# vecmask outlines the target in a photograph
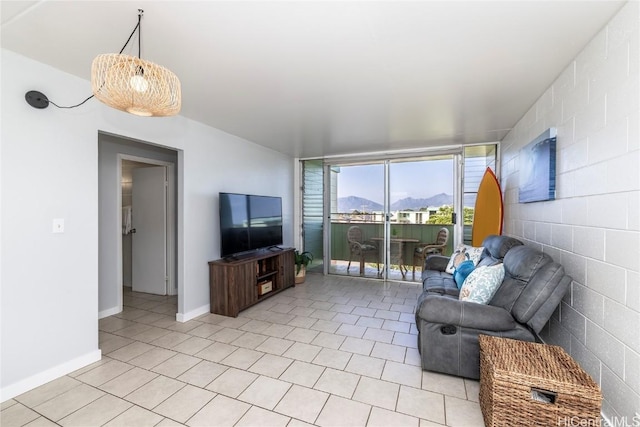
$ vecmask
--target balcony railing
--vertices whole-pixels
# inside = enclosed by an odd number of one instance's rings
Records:
[[[384,236],[384,225],[381,218],[375,222],[371,219],[376,214],[358,214],[350,216],[350,221],[334,218],[331,223],[331,257],[333,261],[340,260],[348,261],[349,257],[349,248],[347,242],[347,232],[350,226],[356,225],[360,227],[362,231],[364,239],[380,238]],[[412,239],[416,239],[420,243],[432,243],[436,241],[438,231],[443,227],[448,228],[451,236],[453,232],[453,225],[431,224],[407,224],[403,223],[397,224],[390,224],[391,237],[399,237]],[[402,258],[404,261],[404,265],[409,266],[413,265],[413,255],[416,243],[404,243]],[[453,252],[452,243],[452,238],[450,237],[445,251],[445,255],[449,255]],[[393,244],[391,247],[393,258],[393,251],[397,250]]]

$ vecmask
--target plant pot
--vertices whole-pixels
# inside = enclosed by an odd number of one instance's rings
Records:
[[[295,284],[299,284],[304,283],[306,276],[306,267],[303,265],[302,265],[299,272],[296,274],[295,279]]]

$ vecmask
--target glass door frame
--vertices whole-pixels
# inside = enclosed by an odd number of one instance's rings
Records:
[[[399,161],[409,161],[447,155],[451,155],[453,163],[453,210],[457,218],[453,226],[453,246],[455,247],[463,241],[463,200],[464,178],[464,165],[463,146],[459,147],[428,151],[421,151],[391,155],[383,155],[343,157],[328,158],[324,159],[324,222],[323,226],[324,232],[323,241],[324,251],[323,256],[324,260],[323,271],[325,275],[329,274],[331,258],[331,167],[364,164],[381,164],[384,169],[384,181],[383,185],[384,203],[384,221],[383,225],[384,235],[384,247],[382,263],[384,267],[379,278],[385,281],[389,280],[389,261],[391,257],[391,242],[389,237],[391,233],[390,210],[390,164]]]

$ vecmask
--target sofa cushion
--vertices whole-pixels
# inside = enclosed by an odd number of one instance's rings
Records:
[[[510,250],[504,258],[505,277],[502,284],[495,294],[490,303],[492,305],[502,307],[510,311],[524,288],[539,269],[553,260],[546,254],[528,246],[516,246]]]
[[[494,258],[499,259],[503,259],[509,250],[514,247],[524,245],[521,241],[512,237],[500,235],[491,235],[486,237],[483,241],[482,246],[486,248],[487,252]]]
[[[482,245],[485,249],[480,261],[477,266],[485,265],[487,266],[494,265],[502,261],[508,251],[514,247],[524,245],[521,241],[508,236],[496,235],[491,235],[484,238]]]
[[[423,291],[425,292],[458,297],[459,293],[459,290],[452,275],[445,272],[433,270],[428,270],[423,273]]]
[[[481,266],[473,270],[464,282],[459,295],[459,300],[474,302],[481,304],[487,304],[492,298],[504,278],[505,272],[503,264],[500,263],[493,266]]]
[[[449,261],[450,257],[448,256],[439,255],[435,254],[436,255],[429,255],[425,260],[423,271],[433,270],[440,271],[445,271],[447,265]],[[423,280],[425,277],[423,273]]]
[[[566,292],[571,281],[570,277],[566,275],[564,269],[561,265],[554,262],[549,262],[542,266],[531,279],[528,284],[523,290],[513,306],[512,313],[516,320],[521,323],[527,323],[536,333],[540,331]]]
[[[508,252],[504,259],[504,265],[506,270],[511,277],[523,282],[529,282],[535,273],[544,265],[552,261],[551,257],[548,255],[531,247],[525,246],[519,246]]]
[[[474,247],[462,244],[457,248],[451,256],[446,268],[445,271],[450,274],[453,274],[456,267],[463,262],[467,260],[473,261],[474,266],[478,263],[485,248],[481,247]]]
[[[419,297],[416,312],[416,326],[418,326],[420,319],[445,325],[450,324],[479,330],[486,329],[496,332],[510,330],[516,327],[516,322],[509,312],[501,308],[461,301],[450,296],[444,295],[423,294]]]

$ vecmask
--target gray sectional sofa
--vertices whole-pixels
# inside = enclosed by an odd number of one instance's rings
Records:
[[[533,248],[525,246],[519,240],[506,236],[488,236],[483,243],[484,250],[477,266],[489,266],[502,262],[505,270],[504,279],[487,305],[458,299],[459,292],[452,275],[444,272],[450,257],[438,255],[429,256],[426,260],[422,275],[423,283],[423,292],[419,298],[415,314],[418,331],[418,343],[423,369],[475,379],[479,378],[479,352],[478,335],[483,334],[535,342],[539,332],[549,319],[568,289],[572,279],[564,272],[563,267],[546,254]]]

